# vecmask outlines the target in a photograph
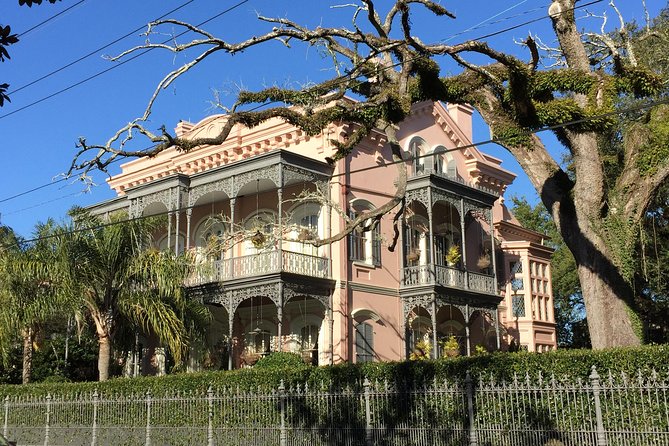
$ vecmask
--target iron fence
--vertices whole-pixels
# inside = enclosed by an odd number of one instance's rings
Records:
[[[433,382],[428,385],[416,386],[367,381],[355,388],[336,388],[330,385],[281,387],[271,390],[209,389],[205,392],[131,395],[91,394],[5,397],[3,434],[21,445],[250,445],[310,446],[327,445],[374,445],[503,446],[618,445],[669,446],[669,381],[656,373],[600,377],[594,367],[588,379],[562,379],[527,376],[500,383],[491,378],[467,379],[462,382]]]

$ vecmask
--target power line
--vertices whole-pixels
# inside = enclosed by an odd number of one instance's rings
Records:
[[[545,17],[541,17],[527,22],[509,27],[505,29],[494,32],[478,38],[470,39],[468,41],[478,40],[507,32],[529,23],[544,19]],[[195,26],[199,27],[217,18],[249,0],[246,0],[216,15]],[[1,200],[0,203],[22,196],[52,184],[54,183],[48,183],[37,188],[17,194],[14,196]],[[278,101],[272,101],[267,103],[257,105],[246,111],[254,111],[277,102]],[[490,22],[493,23],[497,23],[517,17],[525,14],[533,10],[529,10],[522,13],[512,16],[507,17],[496,22]],[[602,0],[594,0],[578,7],[585,7],[604,1]],[[399,62],[383,68],[384,70],[393,68],[402,64]],[[130,60],[140,56],[150,50],[146,50],[140,54],[133,56]],[[338,83],[342,84],[347,81],[343,79]],[[191,2],[188,2],[176,9],[178,9]],[[468,30],[454,35],[455,36],[462,34]],[[176,36],[178,37],[186,33],[187,31]],[[128,61],[121,62],[120,64],[126,63]],[[170,14],[172,12],[169,12],[164,15]],[[0,117],[0,119],[6,116],[6,115]],[[17,112],[21,110],[21,109],[14,111]],[[112,66],[109,70],[114,68]],[[68,88],[74,88],[72,86]],[[59,95],[59,92],[55,93]],[[96,75],[92,77],[98,76]],[[27,106],[23,108],[29,107]]]
[[[7,93],[7,94],[11,95],[16,93],[39,82],[60,72],[88,58],[134,34],[144,29],[146,25],[144,23],[142,26],[138,27],[133,30],[98,48],[54,70]],[[196,0],[190,0],[153,20],[159,20],[183,8]]]
[[[152,49],[148,49],[109,68],[95,74],[35,101],[6,114],[0,115],[0,119],[2,119],[24,110],[61,94],[100,76],[145,54]],[[547,16],[543,16],[505,29],[469,40],[467,41],[480,40],[507,32],[547,18]],[[251,0],[243,0],[218,14],[196,25],[196,27],[200,27],[205,24],[225,14]],[[164,44],[170,41],[174,38],[180,37],[189,32],[187,30],[175,36],[162,42]],[[595,0],[578,7],[585,7],[604,1],[602,0]],[[40,78],[14,91],[15,92],[43,79]],[[519,14],[496,22],[491,22],[491,24],[498,23],[518,16],[523,14]],[[56,73],[68,67],[66,66],[43,77],[44,78]],[[463,32],[452,35],[451,38],[465,33]],[[391,68],[398,65],[396,64],[386,68]],[[88,55],[83,57],[85,59]]]
[[[0,203],[6,202],[20,197],[31,193],[57,184],[66,181],[71,178],[64,176],[57,180],[48,182],[41,185],[25,191],[0,199]],[[118,158],[109,163],[111,165],[123,161],[123,158]],[[148,146],[140,151],[148,151],[156,147],[154,146]]]
[[[154,48],[148,48],[110,67],[75,83],[68,86],[17,109],[5,114],[0,115],[0,119],[5,118],[50,99],[74,88],[100,76],[108,72],[118,68],[133,60],[138,58],[152,50]],[[243,0],[197,25],[198,27],[220,17],[225,14],[250,1],[251,0]],[[176,38],[180,37],[191,31],[186,29],[185,31],[167,39],[160,43],[165,44]]]
[[[40,27],[60,16],[81,4],[86,0],[81,0],[74,4],[70,6],[56,14],[37,24],[25,31],[16,36],[20,38],[23,37],[27,34]]]
[[[669,98],[649,102],[641,105],[630,107],[589,117],[544,127],[528,132],[528,134],[534,134],[566,127],[590,121],[641,110],[645,110],[660,105],[669,104]],[[179,212],[183,212],[201,205],[189,205],[172,210],[144,216],[133,217],[115,222],[111,222],[105,223],[95,226],[68,231],[58,234],[30,239],[23,240],[22,243],[29,243],[84,231],[100,229],[113,225],[160,216],[165,216],[172,213]],[[407,162],[412,160],[433,157],[434,153],[427,154],[398,161],[392,161],[386,164],[371,166],[339,173],[330,176],[330,178],[337,178],[346,175],[363,172]],[[480,146],[493,143],[498,144],[508,138],[494,138],[445,150],[445,152],[451,152]],[[0,248],[5,248],[13,245],[0,245]]]

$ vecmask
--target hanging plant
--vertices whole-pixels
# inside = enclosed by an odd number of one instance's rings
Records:
[[[416,249],[412,250],[407,254],[407,260],[410,262],[414,262],[420,259],[420,250],[414,250]]]
[[[477,262],[477,266],[480,270],[484,270],[488,268],[489,267],[491,263],[491,259],[489,255],[490,254],[482,254],[479,258]]]
[[[266,237],[264,233],[263,233],[258,229],[255,234],[251,237],[251,241],[256,249],[262,248],[265,244],[266,240]]]
[[[450,246],[445,256],[445,260],[449,266],[455,266],[461,259],[461,255],[459,246],[455,245],[451,245],[453,246]]]
[[[315,238],[313,232],[312,232],[307,228],[302,228],[299,233],[297,237],[299,241],[305,241],[312,240]]]

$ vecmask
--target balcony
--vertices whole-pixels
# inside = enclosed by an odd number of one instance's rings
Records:
[[[433,269],[432,265],[427,264],[423,265],[406,267],[402,269],[402,286],[407,287],[427,285],[434,285],[446,287],[462,289],[489,294],[496,294],[495,285],[495,277],[492,275],[477,273],[447,266],[437,265]]]
[[[430,166],[424,165],[426,166],[420,165],[422,166],[414,167],[409,173],[409,179],[434,176],[438,178],[445,179],[473,189],[481,191],[499,197],[499,192],[476,183],[472,181],[467,181],[455,173],[441,171]]]
[[[218,282],[224,282],[229,280],[283,272],[318,278],[330,278],[330,259],[306,254],[282,250],[273,250],[229,259],[205,261],[198,264],[194,273],[186,282],[186,286],[195,286]]]

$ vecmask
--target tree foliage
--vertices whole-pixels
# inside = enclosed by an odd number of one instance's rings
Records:
[[[258,17],[272,29],[233,44],[189,24],[173,20],[162,20],[148,24],[148,37],[166,27],[181,27],[197,34],[197,39],[184,43],[146,43],[122,53],[115,60],[152,47],[177,53],[189,50],[201,52],[189,62],[167,74],[158,85],[143,114],[119,130],[105,144],[89,144],[82,138],[70,172],[104,169],[117,159],[128,156],[153,156],[171,146],[188,151],[200,146],[222,144],[236,125],[252,127],[271,118],[281,118],[314,136],[333,120],[353,122],[349,136],[332,142],[336,150],[328,162],[346,157],[372,129],[384,130],[398,169],[397,191],[386,205],[360,215],[339,234],[323,243],[338,240],[358,225],[401,207],[406,185],[406,170],[395,131],[415,102],[427,100],[472,104],[490,127],[495,139],[518,160],[553,218],[557,229],[574,258],[588,317],[588,324],[594,348],[640,343],[641,326],[635,302],[635,249],[640,238],[638,229],[657,190],[669,174],[669,163],[663,154],[669,144],[666,120],[669,104],[652,102],[666,92],[667,73],[648,65],[639,55],[645,43],[655,39],[666,48],[667,33],[650,25],[634,28],[625,23],[614,3],[610,4],[620,23],[615,39],[603,31],[582,31],[576,17],[577,0],[553,0],[548,12],[559,47],[546,49],[531,35],[524,40],[528,56],[524,59],[497,50],[481,40],[451,45],[443,42],[422,42],[412,26],[412,14],[420,7],[440,18],[453,19],[453,13],[431,0],[395,0],[383,16],[373,0],[362,0],[352,4],[354,15],[351,27],[306,27],[286,18]],[[290,46],[297,42],[319,46],[336,61],[337,75],[330,80],[299,90],[271,87],[258,92],[241,92],[218,136],[192,139],[171,135],[163,128],[151,129],[148,122],[159,93],[202,61],[217,53],[231,55],[277,39]],[[550,127],[572,160],[568,172],[552,157],[536,131]],[[617,132],[617,103],[626,98],[645,101],[626,131]],[[443,76],[437,58],[446,56],[463,67],[460,74]],[[147,151],[130,149],[130,143],[138,134],[147,137],[155,146]],[[269,103],[272,107],[254,111],[244,111],[245,106]],[[610,140],[613,134],[621,142],[612,154]],[[554,58],[548,68],[541,68],[547,56]],[[347,100],[346,94],[355,94],[359,101]],[[618,167],[610,170],[612,157],[616,158]]]
[[[139,219],[125,223],[127,216],[123,213],[111,215],[109,222],[76,209],[73,213],[75,223],[67,238],[62,241],[64,248],[67,252],[67,275],[68,288],[79,300],[79,304],[94,325],[99,344],[98,367],[100,381],[109,378],[109,368],[114,340],[125,324],[146,335],[153,335],[169,348],[177,364],[182,361],[187,350],[191,336],[206,327],[208,313],[204,306],[186,297],[183,287],[184,282],[191,270],[192,259],[185,255],[178,256],[171,252],[161,252],[151,248],[151,236],[165,224],[158,218]]]

